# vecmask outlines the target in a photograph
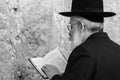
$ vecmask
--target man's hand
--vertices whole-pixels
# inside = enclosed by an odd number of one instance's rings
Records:
[[[49,79],[51,79],[54,75],[58,74],[59,76],[61,74],[59,70],[57,69],[58,68],[52,65],[46,65],[41,68],[44,73],[46,74]]]

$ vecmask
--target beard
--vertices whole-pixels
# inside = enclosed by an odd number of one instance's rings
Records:
[[[83,37],[77,33],[73,35],[70,35],[69,39],[71,42],[71,48],[72,50],[84,42],[83,41],[82,39]]]

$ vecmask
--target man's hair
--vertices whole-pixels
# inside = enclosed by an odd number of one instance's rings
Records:
[[[81,22],[85,27],[86,28],[90,31],[93,32],[99,31],[97,32],[103,32],[103,22],[93,22],[84,18],[80,17],[79,17],[81,21]]]

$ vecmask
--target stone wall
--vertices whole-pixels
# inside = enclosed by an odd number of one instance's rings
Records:
[[[31,64],[29,63],[28,58],[33,57],[42,57],[47,53],[53,49],[58,45],[62,53],[68,53],[69,51],[69,42],[67,39],[68,37],[66,28],[64,26],[67,24],[68,20],[68,19],[63,17],[58,14],[59,11],[70,10],[70,6],[67,4],[69,4],[67,0],[0,0],[0,56],[0,80],[40,80],[41,77]],[[69,55],[65,55],[66,57]]]
[[[68,32],[65,26],[66,26],[69,21],[69,18],[64,17],[58,14],[58,12],[62,11],[66,11],[70,10],[70,6],[71,0],[0,0],[0,80],[40,80],[41,77],[31,64],[29,63],[28,58],[31,57],[42,57],[57,46],[59,46],[59,48],[66,58],[68,58],[70,51],[70,44],[68,40]],[[105,28],[104,30],[109,33],[109,35],[113,40],[119,44],[120,44],[120,29],[119,24],[120,18],[119,14],[120,10],[119,9],[120,5],[120,1],[118,0],[104,0],[105,4],[105,11],[114,11],[118,14],[114,17],[105,19]]]
[[[109,18],[106,18],[105,20],[105,24],[104,28],[105,26],[104,30],[107,32],[108,32],[109,35],[112,40],[119,44],[120,44],[120,8],[119,10],[120,5],[120,1],[118,0],[104,0],[105,11],[112,11],[116,12],[117,15],[113,17]]]

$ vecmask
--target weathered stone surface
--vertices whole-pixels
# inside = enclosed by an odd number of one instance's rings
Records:
[[[70,47],[65,45],[69,45],[68,39],[66,42],[66,40],[67,31],[64,26],[65,26],[68,20],[68,19],[65,18],[59,15],[58,12],[61,11],[69,10],[70,6],[68,4],[65,0],[18,0],[1,0],[0,3],[0,56],[0,80],[40,80],[41,77],[32,65],[29,63],[28,58],[30,57],[34,57],[38,56],[41,57],[53,49],[58,45],[59,45],[61,51],[64,53],[69,52],[65,50],[70,48]],[[66,57],[68,56],[66,55],[65,55]]]
[[[69,23],[69,18],[64,17],[58,14],[58,12],[63,11],[70,11],[70,6],[71,0],[0,0],[0,80],[40,80],[41,77],[31,64],[29,63],[28,58],[30,57],[34,57],[38,56],[41,57],[53,49],[58,45],[60,50],[66,58],[68,58],[70,51],[70,44],[68,40],[68,32],[66,28],[68,21]],[[119,9],[120,5],[120,1],[118,0],[104,0],[105,4],[105,11],[114,11],[118,14],[116,16],[111,18],[105,19],[105,28],[104,30],[109,33],[109,35],[113,40],[119,44],[120,44],[120,29],[119,25],[120,18],[119,14],[120,10]]]
[[[120,17],[119,19],[120,15],[119,17],[120,13],[119,15],[120,11],[119,9],[120,5],[120,1],[118,0],[104,0],[105,10],[106,11],[111,11],[116,12],[117,15],[113,17],[109,18],[106,18],[105,21],[105,29],[103,29],[107,32],[108,32],[109,35],[112,40],[119,44],[120,44]]]

